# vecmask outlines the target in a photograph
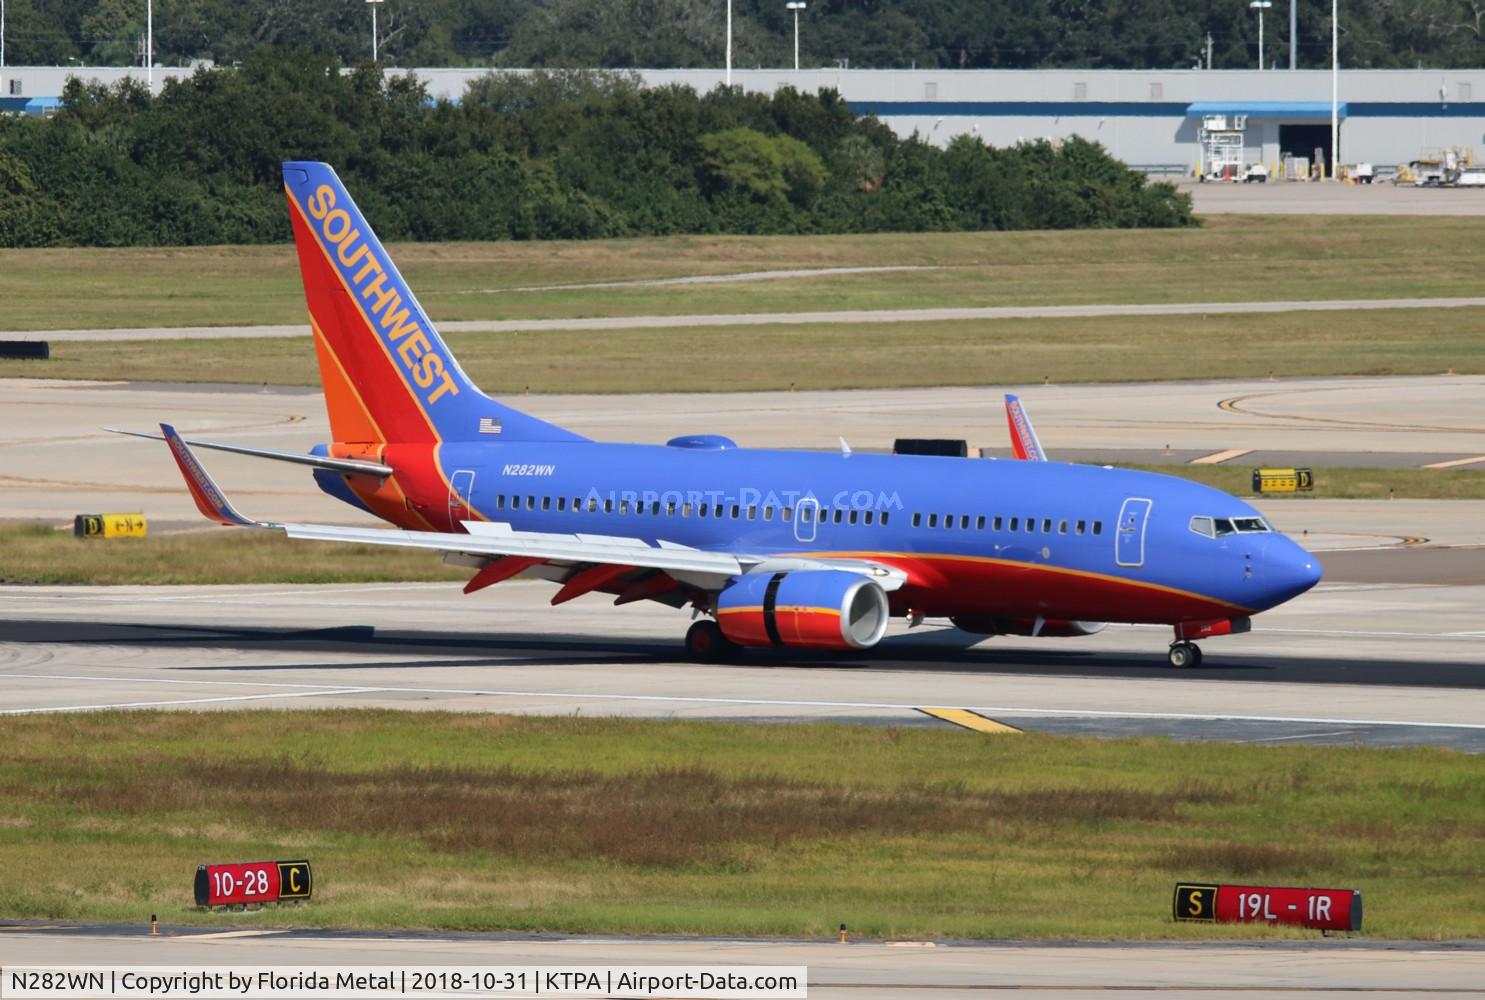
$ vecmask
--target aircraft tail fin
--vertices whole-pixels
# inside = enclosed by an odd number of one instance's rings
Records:
[[[1005,404],[1013,453],[1017,460],[1046,461],[1047,457],[1041,446],[1030,420],[1020,399],[1012,394],[1005,394]]]
[[[333,169],[321,162],[299,161],[283,163],[285,189],[333,436],[337,442],[414,443],[475,440],[584,441],[581,436],[494,401],[479,390],[464,373]]]

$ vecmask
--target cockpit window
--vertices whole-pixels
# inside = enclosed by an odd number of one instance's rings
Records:
[[[1273,531],[1262,517],[1218,518],[1206,516],[1193,516],[1188,525],[1192,532],[1211,538],[1218,538],[1237,533],[1259,533]]]

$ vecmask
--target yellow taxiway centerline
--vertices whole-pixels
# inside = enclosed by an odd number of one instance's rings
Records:
[[[1018,734],[1024,731],[966,709],[934,707],[919,707],[916,711],[967,729],[985,733],[1008,734]]]

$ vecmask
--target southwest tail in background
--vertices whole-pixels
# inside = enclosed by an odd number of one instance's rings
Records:
[[[466,376],[332,168],[322,162],[285,162],[284,181],[333,438],[340,443],[437,443],[450,441],[583,440],[580,436],[498,403],[481,392]]]

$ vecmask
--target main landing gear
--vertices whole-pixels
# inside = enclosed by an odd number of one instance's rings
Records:
[[[715,621],[710,619],[701,619],[691,625],[685,637],[686,652],[691,661],[701,663],[732,663],[737,661],[741,654],[741,647],[727,638]]]
[[[1202,661],[1202,651],[1196,644],[1188,641],[1176,641],[1169,647],[1168,658],[1171,666],[1178,668],[1199,667]]]

